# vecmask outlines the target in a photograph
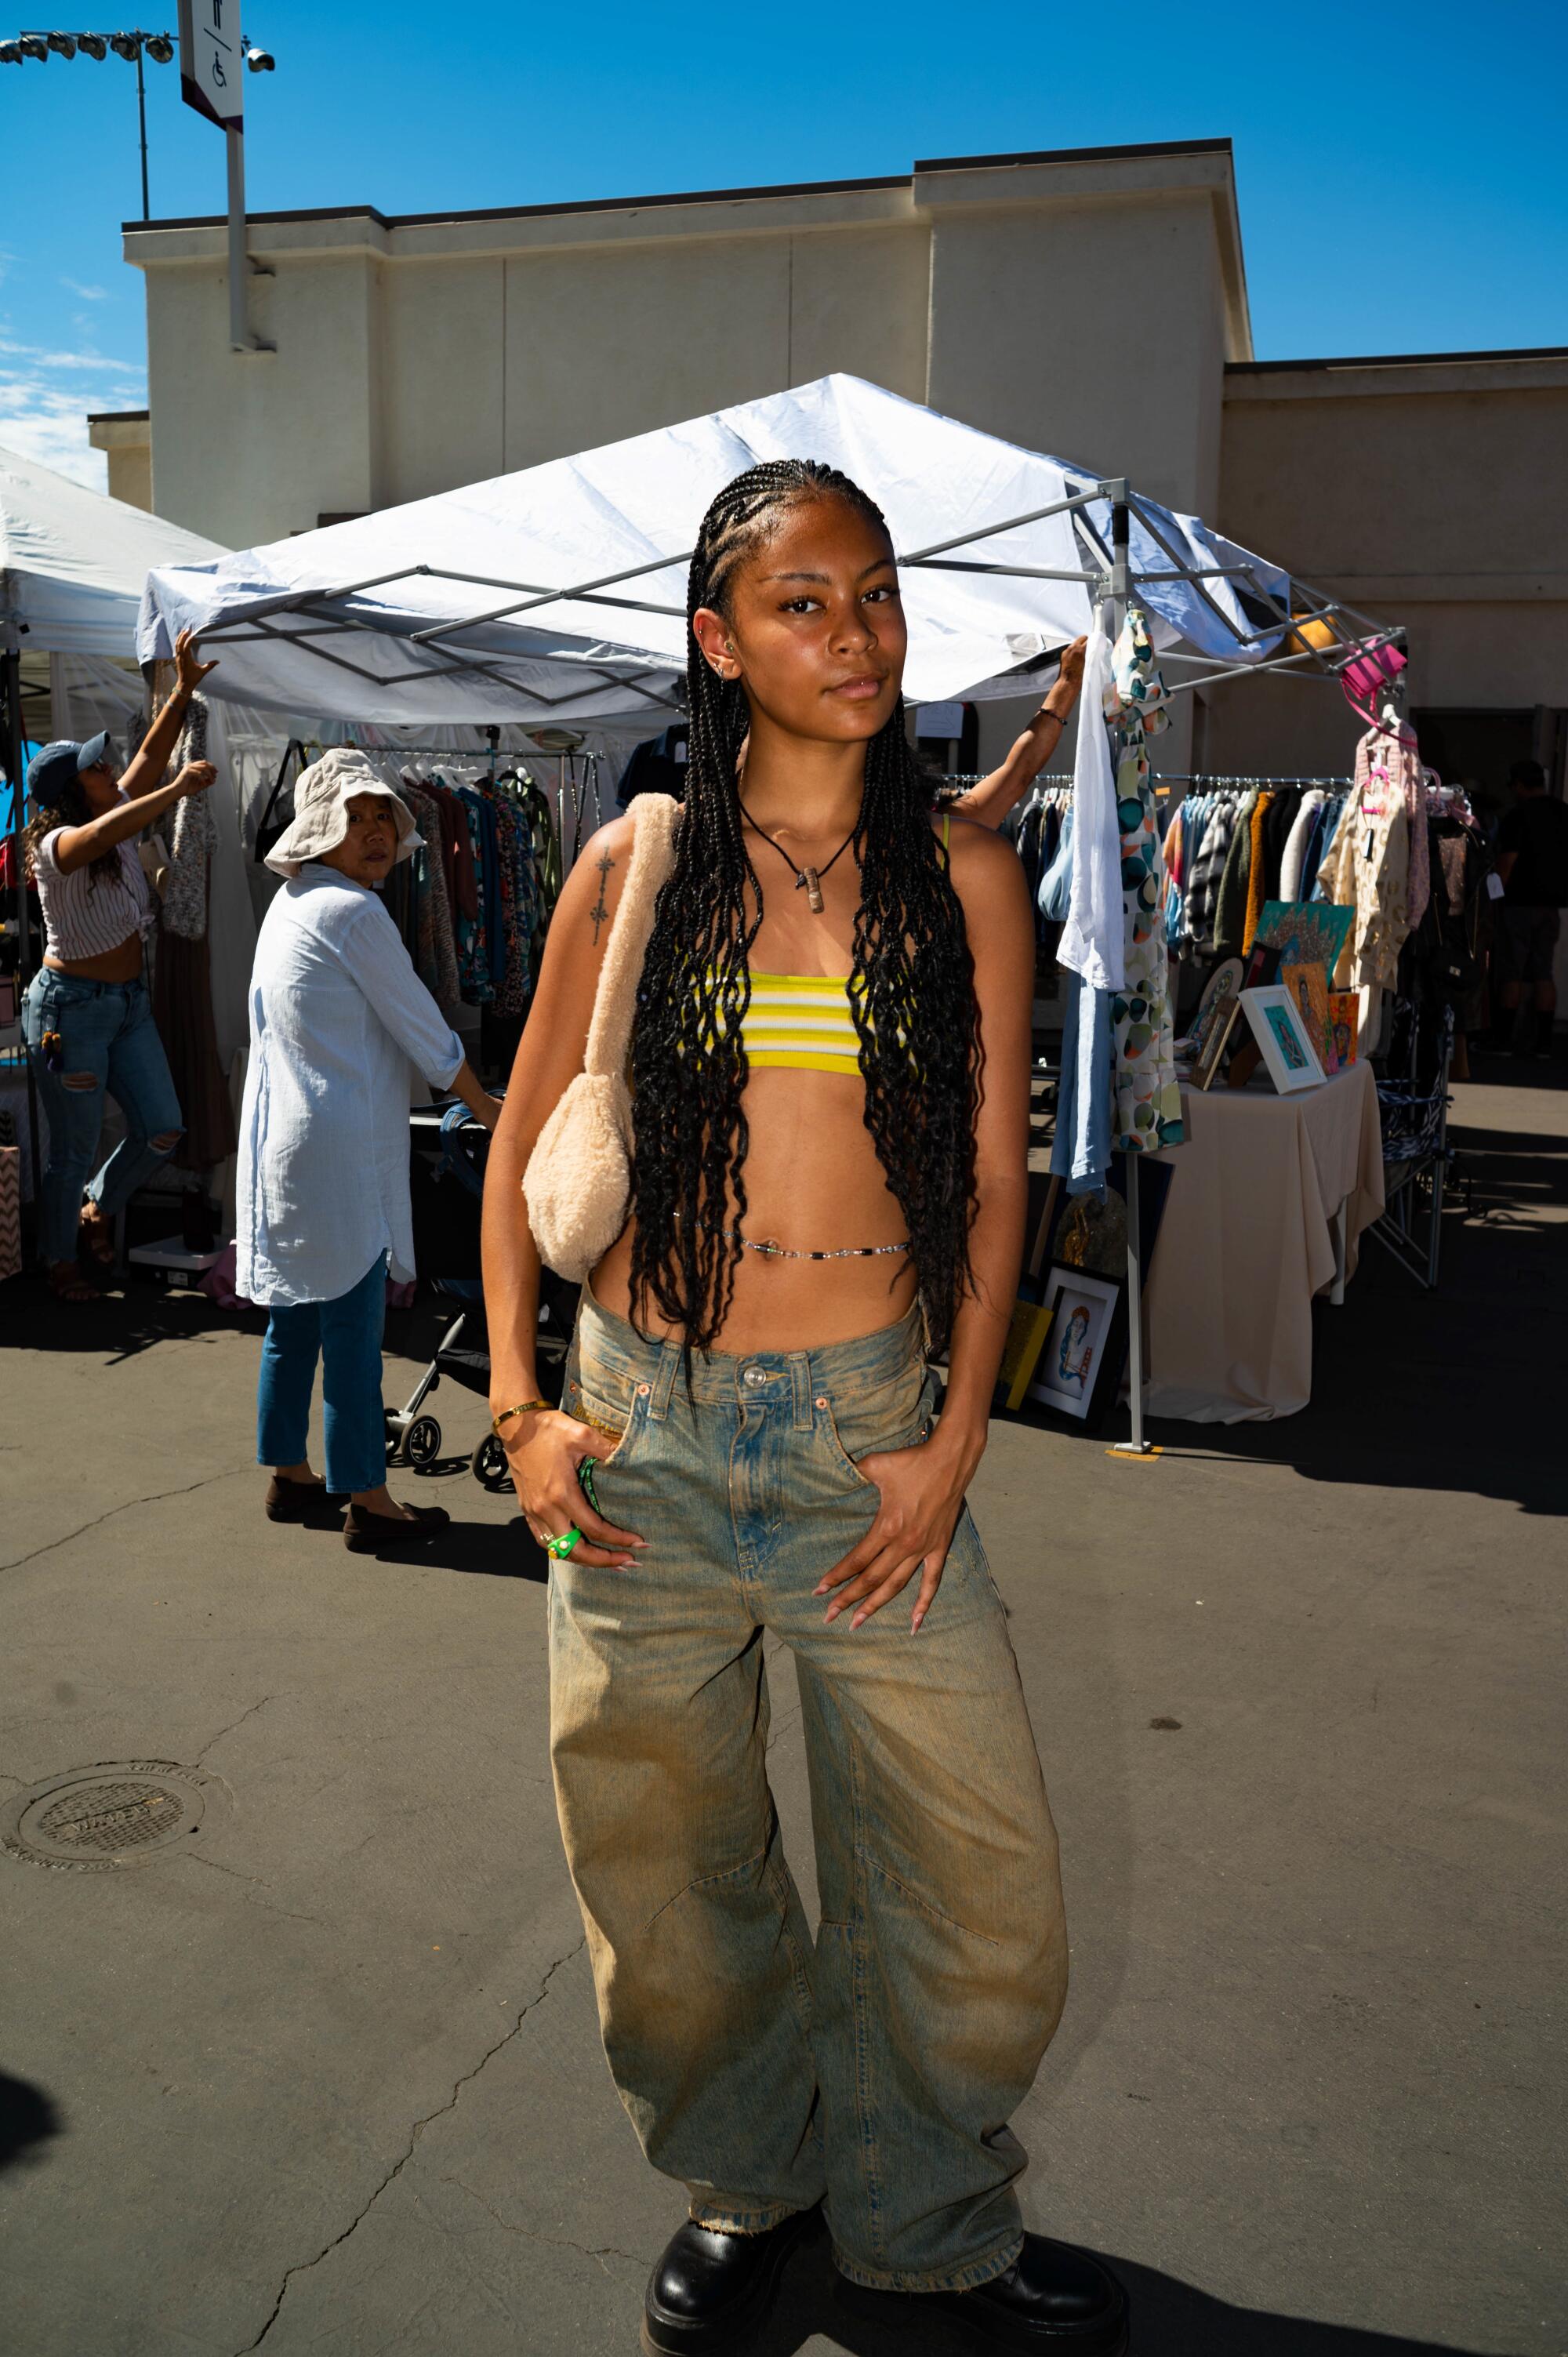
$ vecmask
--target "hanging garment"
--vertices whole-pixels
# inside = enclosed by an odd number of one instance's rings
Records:
[[[1322,790],[1313,790],[1304,795],[1288,835],[1282,859],[1278,898],[1284,902],[1294,902],[1304,897],[1302,889],[1303,867],[1315,818],[1326,798]]]
[[[164,930],[160,933],[153,969],[152,1012],[164,1049],[185,1125],[171,1159],[177,1168],[205,1173],[235,1153],[237,1135],[230,1095],[218,1053],[211,999],[210,960],[204,917],[200,937]]]
[[[1321,897],[1355,909],[1354,920],[1336,970],[1335,988],[1391,987],[1396,979],[1400,952],[1410,931],[1407,899],[1410,858],[1410,830],[1402,790],[1388,772],[1373,773],[1347,798],[1336,834],[1327,849],[1318,880]],[[1377,1011],[1375,997],[1365,1011],[1369,1017]]]
[[[1215,952],[1219,896],[1236,830],[1240,805],[1232,796],[1224,795],[1215,798],[1203,827],[1201,842],[1194,852],[1187,897],[1186,923],[1195,953],[1205,958]]]
[[[1104,692],[1110,677],[1111,644],[1099,613],[1086,648],[1073,791],[1074,820],[1069,909],[1058,952],[1058,963],[1097,989],[1120,989],[1123,981],[1123,915],[1122,904],[1120,840],[1114,781],[1107,731],[1102,719]]]
[[[161,829],[169,856],[164,880],[160,931],[190,941],[204,940],[207,929],[209,866],[219,847],[218,823],[210,798],[216,787],[182,798],[166,815]],[[166,775],[171,778],[190,763],[207,759],[208,708],[201,697],[193,695]]]
[[[1241,947],[1244,955],[1250,952],[1267,897],[1267,868],[1263,839],[1267,818],[1276,797],[1270,791],[1262,791],[1256,797],[1249,822],[1250,834],[1245,906]]]
[[[1087,985],[1079,974],[1069,973],[1056,1119],[1050,1162],[1051,1173],[1065,1178],[1067,1193],[1103,1195],[1112,1146],[1112,1050],[1111,1033],[1111,993]]]
[[[1219,956],[1240,955],[1246,922],[1251,839],[1251,823],[1258,800],[1256,791],[1248,792],[1238,804],[1230,841],[1217,890],[1213,929],[1214,950]]]
[[[459,913],[456,942],[461,992],[465,1003],[484,1006],[493,1003],[495,993],[491,976],[488,900],[499,888],[486,856],[480,798],[471,788],[457,789],[455,798],[460,809],[468,846],[468,863],[474,884],[474,911]]]
[[[416,942],[414,959],[416,971],[444,1013],[449,1015],[461,997],[446,865],[442,850],[443,815],[435,795],[405,777],[403,780],[403,792],[426,848],[413,856],[422,870],[415,907]]]
[[[1409,856],[1405,898],[1407,926],[1412,931],[1420,924],[1430,893],[1429,850],[1427,838],[1425,780],[1414,732],[1403,727],[1398,733],[1380,726],[1369,729],[1357,745],[1352,791],[1359,792],[1371,780],[1386,780],[1402,803],[1406,816]]]
[[[1113,653],[1105,707],[1125,735],[1117,779],[1123,914],[1123,985],[1111,997],[1114,1094],[1113,1145],[1123,1152],[1158,1151],[1184,1141],[1181,1104],[1174,1057],[1174,1026],[1168,991],[1168,960],[1160,914],[1162,879],[1155,806],[1146,750],[1145,735],[1166,725],[1163,684],[1154,669],[1146,625],[1137,608],[1130,608]]]

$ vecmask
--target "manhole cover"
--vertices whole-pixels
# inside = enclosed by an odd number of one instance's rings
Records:
[[[56,1776],[7,1801],[0,1813],[0,1847],[15,1858],[50,1867],[98,1870],[145,1864],[194,1839],[224,1788],[198,1771],[166,1762],[102,1763]]]

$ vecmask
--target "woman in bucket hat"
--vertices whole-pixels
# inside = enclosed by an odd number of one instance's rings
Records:
[[[313,1522],[349,1501],[344,1543],[355,1553],[424,1544],[449,1522],[444,1510],[401,1507],[387,1492],[381,1360],[386,1273],[403,1282],[414,1275],[407,1124],[414,1076],[457,1095],[489,1129],[500,1111],[469,1068],[462,1043],[419,978],[378,890],[395,865],[422,846],[412,813],[355,748],[335,748],[299,776],[294,820],[265,861],[286,879],[261,926],[250,991],[251,1050],[240,1132],[236,1289],[271,1311],[258,1387],[258,1461],[274,1469],[264,1510],[274,1521]],[[327,1480],[311,1470],[306,1445],[317,1357],[322,1361]]]

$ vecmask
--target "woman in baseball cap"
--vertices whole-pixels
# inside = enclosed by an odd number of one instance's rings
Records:
[[[24,1034],[48,1117],[50,1149],[41,1200],[41,1244],[56,1297],[73,1303],[94,1297],[78,1262],[82,1249],[101,1266],[112,1263],[113,1216],[177,1146],[184,1123],[143,975],[145,938],[156,920],[156,904],[134,850],[134,837],[179,799],[207,790],[216,772],[208,762],[192,763],[162,783],[194,689],[214,664],[201,662],[188,630],[177,642],[177,683],[122,775],[108,734],[48,744],[32,759],[25,782],[35,814],[27,831],[27,856],[45,921],[45,960],[26,993]],[[126,1135],[89,1183],[108,1093],[125,1117]]]

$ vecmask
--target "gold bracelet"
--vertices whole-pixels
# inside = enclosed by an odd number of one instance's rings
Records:
[[[500,1437],[500,1428],[503,1424],[519,1415],[528,1413],[552,1410],[552,1403],[542,1397],[536,1397],[503,1410],[492,1416],[491,1425],[492,1434]]]

